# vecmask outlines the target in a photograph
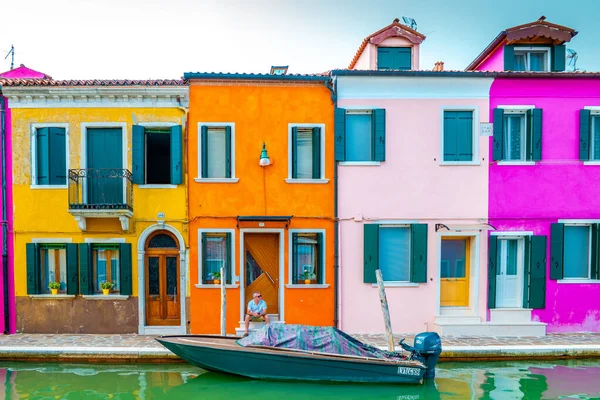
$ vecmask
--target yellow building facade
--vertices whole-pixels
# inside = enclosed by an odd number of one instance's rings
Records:
[[[188,247],[187,209],[188,198],[185,154],[188,90],[182,81],[84,81],[16,80],[2,87],[12,109],[14,220],[15,285],[17,300],[17,331],[32,333],[185,333],[188,319],[187,251]]]

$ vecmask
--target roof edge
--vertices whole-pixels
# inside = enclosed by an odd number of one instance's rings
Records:
[[[185,81],[194,79],[217,80],[229,79],[232,80],[259,80],[282,81],[322,81],[324,82],[329,80],[329,75],[319,75],[315,74],[299,75],[296,74],[286,75],[256,74],[252,73],[214,73],[186,72],[183,77]]]

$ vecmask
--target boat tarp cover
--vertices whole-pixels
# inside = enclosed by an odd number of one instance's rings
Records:
[[[242,346],[266,346],[318,352],[322,353],[357,356],[381,359],[396,360],[406,360],[404,354],[382,350],[363,343],[336,328],[330,327],[278,324],[269,324],[236,342]]]

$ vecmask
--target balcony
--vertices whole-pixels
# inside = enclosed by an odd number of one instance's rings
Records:
[[[70,169],[68,182],[69,202],[69,213],[75,217],[81,230],[86,231],[86,218],[119,218],[123,231],[129,231],[129,221],[133,214],[133,185],[131,172],[125,169]]]

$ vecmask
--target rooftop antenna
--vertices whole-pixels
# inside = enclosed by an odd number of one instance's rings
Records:
[[[12,55],[11,60],[11,65],[10,70],[14,69],[14,47],[15,46],[11,45],[11,48],[7,54],[4,59],[8,58],[9,55]]]
[[[568,56],[567,54],[568,65],[570,65],[573,67],[573,71],[577,71],[576,63],[578,58],[578,56],[577,52],[573,49],[567,49]]]
[[[416,21],[412,18],[403,16],[402,18],[403,24],[409,27],[414,30],[417,30],[417,25]]]

